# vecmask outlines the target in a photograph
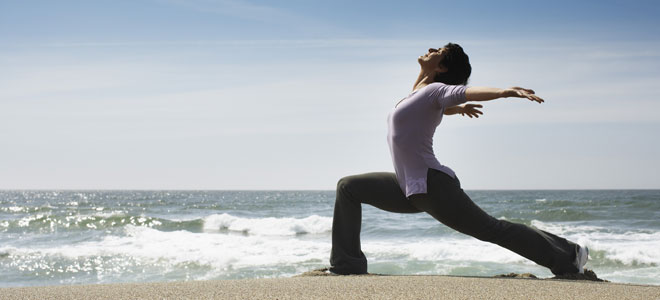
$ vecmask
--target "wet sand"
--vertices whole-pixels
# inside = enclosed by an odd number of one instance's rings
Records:
[[[660,286],[621,284],[604,282],[538,279],[466,277],[436,276],[370,276],[307,276],[288,278],[202,281],[151,283],[110,284],[11,288],[0,288],[0,299],[660,299]]]

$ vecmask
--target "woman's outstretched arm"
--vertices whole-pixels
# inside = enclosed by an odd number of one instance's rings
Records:
[[[545,101],[543,99],[535,95],[533,90],[519,87],[513,87],[506,89],[495,88],[485,87],[468,87],[465,92],[467,101],[487,101],[501,98],[512,97],[525,98],[539,103],[543,103]]]

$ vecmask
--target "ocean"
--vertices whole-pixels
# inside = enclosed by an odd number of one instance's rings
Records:
[[[20,191],[14,191],[0,191],[0,287],[109,283],[286,277],[327,266],[331,244],[331,228],[335,191]],[[660,285],[660,190],[521,190],[517,191],[466,191],[474,201],[493,216],[533,226],[559,235],[589,247],[591,252],[587,267],[594,270],[599,277],[614,282]],[[363,204],[362,247],[369,261],[369,272],[387,274],[422,274],[488,276],[513,272],[534,274],[540,277],[553,277],[549,271],[505,249],[455,232],[425,214],[394,214]]]

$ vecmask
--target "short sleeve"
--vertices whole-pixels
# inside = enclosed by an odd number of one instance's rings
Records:
[[[430,97],[438,109],[444,109],[464,103],[467,101],[465,93],[467,86],[461,85],[448,85],[441,83],[434,83],[429,86],[430,90]]]

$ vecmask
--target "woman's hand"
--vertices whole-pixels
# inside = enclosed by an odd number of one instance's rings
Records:
[[[503,96],[506,97],[511,97],[526,98],[532,101],[538,102],[539,103],[543,103],[544,101],[543,99],[537,96],[533,90],[519,87],[512,87],[507,89],[503,90]]]
[[[479,104],[467,104],[462,107],[462,109],[458,112],[463,116],[467,115],[468,117],[473,118],[473,117],[478,118],[480,114],[483,115],[483,112],[482,112],[476,108],[482,108],[483,106]]]

